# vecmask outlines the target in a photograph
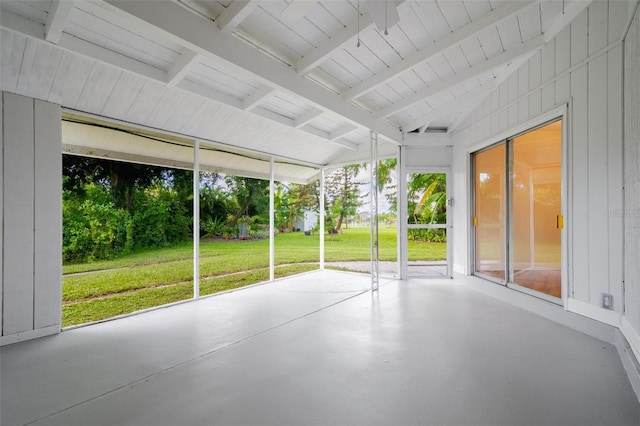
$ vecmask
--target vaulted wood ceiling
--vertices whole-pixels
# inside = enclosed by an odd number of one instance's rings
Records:
[[[93,121],[107,119],[246,150],[266,157],[270,154],[299,166],[290,178],[307,181],[311,174],[301,170],[320,166],[368,159],[370,129],[378,133],[382,142],[381,155],[394,155],[397,143],[443,144],[443,132],[452,132],[460,121],[506,78],[572,20],[590,1],[423,0],[419,1],[296,0],[52,1],[1,1],[0,6],[1,42],[0,83],[3,90],[56,102],[72,112],[88,113]]]

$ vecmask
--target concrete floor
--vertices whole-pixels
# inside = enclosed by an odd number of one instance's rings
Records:
[[[0,425],[191,425],[195,424],[348,425],[640,425],[640,406],[613,346],[489,297],[450,280],[383,281],[379,293],[369,294],[370,276],[326,270],[92,326],[66,331],[59,335],[1,348]]]

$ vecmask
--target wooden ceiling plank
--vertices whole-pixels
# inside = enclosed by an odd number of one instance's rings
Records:
[[[459,44],[468,38],[487,28],[493,27],[505,19],[514,15],[523,9],[536,2],[534,1],[521,1],[508,4],[495,9],[489,13],[475,20],[456,31],[450,33],[441,39],[415,54],[391,66],[373,77],[354,87],[346,91],[343,95],[345,99],[350,101],[362,95],[420,63],[426,61],[447,49]]]
[[[307,112],[294,120],[294,128],[300,128],[304,126],[323,114],[323,111],[315,108],[313,108]]]
[[[266,55],[258,55],[254,48],[232,35],[221,32],[206,19],[196,15],[171,2],[159,2],[151,9],[142,2],[133,2],[114,0],[108,0],[107,3],[118,10],[138,20],[138,27],[149,33],[149,35],[174,41],[189,49],[197,51],[203,55],[216,58],[231,69],[237,68],[251,73],[263,83],[303,98],[316,108],[334,112],[353,124],[374,130],[382,137],[397,144],[401,143],[401,134],[399,130],[388,123],[374,119],[370,114],[336,96],[320,86],[297,74],[296,71]]]
[[[544,37],[540,36],[522,44],[518,48],[505,52],[478,65],[461,72],[450,78],[428,87],[401,101],[388,107],[378,111],[373,115],[378,119],[385,118],[410,106],[426,98],[437,94],[447,90],[453,86],[487,71],[502,64],[507,63],[538,49],[544,45]]]
[[[485,85],[481,86],[459,98],[456,99],[452,102],[448,103],[443,106],[429,112],[413,122],[403,126],[403,131],[407,133],[422,127],[427,128],[431,122],[439,117],[455,111],[476,98],[482,97],[484,100],[484,96],[494,90],[498,85],[493,81]]]
[[[243,109],[247,111],[251,111],[253,109],[264,99],[273,93],[275,90],[274,88],[266,85],[262,85],[259,89],[248,96],[243,102]]]
[[[322,45],[317,47],[306,55],[295,64],[295,68],[299,75],[304,76],[329,58],[336,50],[340,49],[347,43],[351,42],[357,36],[359,32],[362,33],[369,28],[373,26],[373,22],[367,13],[363,13],[360,18],[359,29],[357,20],[351,23],[334,35]]]
[[[183,51],[180,57],[172,67],[167,72],[167,86],[175,86],[179,82],[184,79],[187,74],[199,63],[199,57],[198,53],[187,49]]]
[[[226,33],[230,33],[258,6],[258,2],[255,0],[233,0],[231,4],[221,13],[215,21],[220,30]]]
[[[45,40],[52,43],[57,44],[60,40],[65,24],[74,5],[74,1],[70,0],[54,0],[48,13],[45,25]]]

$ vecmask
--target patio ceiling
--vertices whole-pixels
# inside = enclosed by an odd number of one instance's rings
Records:
[[[310,180],[308,167],[363,161],[369,157],[369,130],[377,131],[383,144],[380,156],[394,155],[397,144],[443,144],[443,132],[451,132],[485,97],[573,19],[590,1],[563,1],[431,0],[419,1],[294,0],[54,1],[1,1],[0,6],[1,43],[0,82],[2,90],[59,103],[73,114],[87,113],[95,119],[154,130],[283,159],[305,167],[291,167],[282,177],[297,181]],[[102,149],[117,154],[116,144],[105,140]],[[154,153],[138,147],[132,150],[155,158]],[[73,145],[82,148],[82,141],[75,140]],[[255,167],[246,166],[249,175]]]

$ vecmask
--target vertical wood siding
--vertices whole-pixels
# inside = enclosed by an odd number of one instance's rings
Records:
[[[636,334],[640,337],[640,189],[640,78],[640,64],[638,60],[640,53],[640,11],[638,11],[625,41],[624,62],[625,79],[624,84],[625,101],[624,106],[624,133],[625,137],[624,152],[624,179],[625,189],[624,200],[625,204],[624,209],[625,251],[624,255],[625,299],[625,315],[630,324],[635,328]]]
[[[571,99],[567,122],[569,126],[568,151],[569,185],[566,203],[570,213],[567,222],[570,232],[568,268],[570,297],[599,306],[602,292],[614,295],[614,310],[621,312],[623,295],[622,270],[622,196],[622,49],[620,39],[629,15],[628,2],[610,1],[599,1],[594,3],[508,79],[461,124],[455,136],[454,165],[456,176],[466,170],[466,149],[491,139],[531,120],[540,114],[563,105]],[[456,270],[464,272],[467,255],[458,251],[455,258]],[[467,213],[456,215],[457,227],[468,230]],[[468,247],[467,234],[459,231],[456,235],[456,246]],[[456,205],[458,209],[467,209],[467,196],[458,192],[456,199],[466,201]],[[465,178],[464,192],[470,189]],[[635,304],[640,307],[640,298]]]
[[[2,294],[0,311],[2,318],[2,336],[13,336],[49,327],[58,330],[60,322],[61,263],[61,153],[60,106],[9,93],[2,93],[2,177],[1,181],[3,231],[0,235],[2,242]]]

